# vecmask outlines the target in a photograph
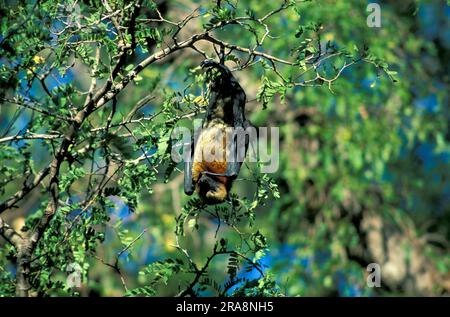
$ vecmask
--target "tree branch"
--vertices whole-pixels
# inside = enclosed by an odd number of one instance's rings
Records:
[[[4,221],[0,216],[0,234],[3,238],[17,249],[18,245],[22,242],[23,239],[21,235],[18,233],[6,223]]]
[[[34,179],[31,183],[25,183],[24,187],[9,198],[7,200],[0,204],[0,214],[4,211],[12,207],[18,202],[21,200],[30,192],[41,183],[44,178],[48,175],[50,171],[50,167],[46,167],[37,174]]]

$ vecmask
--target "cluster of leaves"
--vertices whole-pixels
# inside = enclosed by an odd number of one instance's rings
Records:
[[[328,87],[315,87],[316,91],[301,87],[295,88],[295,94],[291,95],[281,79],[267,78],[260,92],[260,101],[267,104],[268,114],[259,116],[275,125],[287,119],[278,113],[288,113],[293,118],[281,130],[282,145],[280,173],[273,176],[284,194],[267,212],[269,226],[263,221],[257,223],[267,229],[275,223],[277,228],[271,232],[270,238],[277,239],[283,247],[293,248],[288,255],[282,255],[274,265],[278,280],[285,281],[288,294],[322,295],[327,294],[366,295],[375,290],[365,289],[364,261],[383,261],[379,258],[354,257],[360,251],[370,253],[362,220],[370,214],[382,217],[387,235],[404,230],[418,236],[425,233],[418,230],[425,219],[436,224],[429,228],[442,239],[448,241],[448,221],[437,225],[443,214],[448,214],[444,197],[448,187],[448,174],[441,167],[448,164],[448,139],[438,149],[436,140],[448,134],[448,126],[441,121],[448,119],[448,112],[444,108],[448,79],[438,74],[446,68],[436,54],[437,48],[421,36],[407,32],[411,26],[420,24],[419,18],[407,12],[400,18],[403,7],[383,5],[383,28],[372,29],[365,26],[364,6],[354,1],[327,6],[305,5],[299,17],[303,25],[321,20],[323,28],[318,30],[324,47],[340,53],[349,64],[354,58],[363,60],[349,72],[344,70],[341,80],[331,87],[334,94],[327,93]],[[296,34],[280,47],[271,47],[278,54],[304,37],[312,39],[308,43],[316,44],[317,37],[306,36],[309,30],[295,25],[296,17],[291,16],[281,31],[276,25],[272,31]],[[431,271],[440,267],[449,248],[430,243],[423,247],[433,256],[432,265],[423,269]],[[433,167],[434,182],[427,172],[416,172],[423,169],[423,159],[418,159],[417,149],[425,144],[434,144],[428,158],[438,166]],[[419,100],[431,95],[436,97],[435,110],[427,110],[417,106]],[[432,56],[441,71],[423,68],[424,56]],[[406,289],[403,282],[396,282],[395,287],[411,294],[423,294],[424,290]],[[407,258],[413,248],[411,240],[405,239],[403,252]],[[444,290],[438,279],[432,282],[435,293]],[[427,197],[432,191],[441,203],[435,204]],[[279,70],[283,77],[290,80],[289,70]],[[319,65],[320,74],[331,76]],[[301,261],[305,265],[296,265],[291,257]],[[445,277],[449,267],[439,270]],[[436,184],[430,191],[426,189],[431,183]],[[383,34],[390,34],[387,43]],[[285,105],[277,102],[284,97]],[[349,13],[356,16],[348,20]],[[433,155],[442,159],[430,159]],[[437,84],[437,78],[444,78]],[[425,5],[421,9],[431,9]]]
[[[14,251],[11,246],[9,247],[1,248],[0,251],[0,297],[14,296],[15,292],[15,286],[13,274],[8,270],[9,260],[13,258]]]
[[[133,289],[128,292],[126,296],[153,296],[157,295],[157,291],[155,285],[162,283],[163,285],[167,285],[170,278],[174,275],[178,273],[183,270],[184,264],[182,260],[178,259],[173,260],[168,258],[165,262],[159,261],[153,263],[149,265],[143,270],[139,272],[140,276],[144,277],[143,283],[145,286]]]
[[[174,35],[178,28],[148,27],[143,20],[156,15],[156,6],[152,1],[138,4],[116,0],[106,5],[100,1],[94,1],[87,5],[71,1],[61,5],[51,1],[44,1],[37,4],[24,4],[3,8],[1,49],[2,53],[1,74],[3,104],[8,105],[6,115],[12,118],[9,129],[3,132],[26,137],[24,141],[13,140],[11,145],[2,145],[2,162],[12,161],[2,166],[0,171],[4,182],[1,187],[5,197],[17,187],[17,174],[29,175],[36,174],[55,156],[72,124],[74,115],[86,106],[85,97],[95,93],[87,90],[82,80],[86,73],[100,85],[109,79],[111,69],[116,67],[113,74],[115,83],[133,71],[140,56],[135,54],[122,61],[117,58],[126,47],[137,46],[143,55],[161,46],[164,38]],[[110,219],[111,211],[116,209],[117,198],[131,213],[138,211],[142,194],[152,194],[152,184],[158,181],[158,174],[170,159],[170,135],[172,130],[189,111],[195,114],[203,110],[207,96],[200,98],[195,94],[183,94],[166,89],[156,92],[161,75],[154,76],[151,71],[143,71],[141,75],[134,77],[134,88],[155,95],[151,98],[135,100],[132,93],[127,91],[116,97],[100,110],[92,114],[88,123],[81,126],[61,165],[58,181],[60,206],[33,253],[29,277],[34,295],[64,295],[77,293],[67,287],[67,267],[75,263],[81,268],[82,280],[85,284],[98,248],[111,228],[115,231],[123,247],[130,248],[134,240],[121,219]],[[258,190],[254,201],[239,200],[237,196],[233,196],[231,208],[219,207],[209,210],[203,206],[195,212],[191,207],[199,201],[186,204],[177,221],[188,219],[188,227],[199,230],[198,222],[200,215],[212,214],[219,221],[236,228],[249,219],[254,222],[254,209],[268,196],[266,176],[258,181]],[[39,205],[27,218],[22,231],[25,235],[36,227],[43,216],[48,201],[44,182]],[[164,266],[156,266],[145,273],[157,276],[156,281],[167,281],[170,272],[179,273],[182,262],[169,262]],[[232,10],[212,7],[213,24],[235,18]],[[227,273],[235,280],[238,268],[232,252]],[[14,286],[2,264],[2,278],[5,282],[5,293]],[[196,71],[193,85],[203,87],[206,79]],[[164,173],[167,182],[177,165],[170,163]],[[246,252],[261,252],[268,246],[254,242],[254,247]],[[18,128],[15,124],[19,117],[27,122],[25,127]],[[149,101],[156,98],[161,103],[160,112]],[[183,225],[177,224],[177,236],[183,238]],[[141,10],[138,18],[132,16],[137,7]],[[74,68],[81,66],[89,72],[84,73]],[[46,135],[36,141],[32,141],[35,135]],[[255,235],[246,232],[243,241]],[[32,26],[42,23],[47,27],[37,28]],[[275,185],[271,184],[268,188],[275,191]],[[147,295],[154,294],[147,288]]]

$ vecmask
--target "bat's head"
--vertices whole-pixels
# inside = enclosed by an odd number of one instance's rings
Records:
[[[208,175],[202,175],[198,181],[197,185],[197,189],[198,193],[202,200],[208,204],[212,205],[216,204],[221,203],[226,199],[228,195],[228,191],[224,183],[220,182],[221,181],[216,180]]]

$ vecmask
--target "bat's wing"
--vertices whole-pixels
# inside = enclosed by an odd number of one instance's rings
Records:
[[[237,134],[233,132],[229,150],[229,160],[227,161],[227,165],[226,174],[228,177],[235,178],[238,176],[241,165],[245,158],[248,146],[249,141],[247,135],[245,138],[245,143],[242,142],[242,138]],[[246,97],[245,93],[238,83],[235,81],[235,88],[233,104],[233,121],[234,128],[242,128],[241,132],[251,125],[249,123],[245,118],[245,114],[244,113],[245,109]]]
[[[187,151],[188,155],[185,155],[186,159],[184,163],[184,191],[187,195],[191,195],[194,191],[195,187],[193,183],[192,172],[193,161],[194,155],[194,139],[192,136],[191,142],[187,144],[184,145],[184,151]]]

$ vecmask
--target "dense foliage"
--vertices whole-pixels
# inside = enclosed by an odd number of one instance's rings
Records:
[[[292,296],[319,295],[362,296],[395,294],[437,295],[450,293],[450,193],[449,64],[450,36],[448,30],[450,8],[445,2],[395,1],[380,2],[382,27],[368,27],[365,1],[242,1],[146,1],[97,0],[64,2],[38,1],[1,1],[0,85],[0,296],[92,296]],[[280,127],[279,170],[273,174],[262,174],[257,163],[245,163],[228,202],[215,206],[206,206],[197,198],[182,194],[183,166],[171,161],[172,131],[181,126],[192,128],[192,120],[205,114],[208,96],[207,79],[198,64],[206,58],[217,58],[221,48],[227,53],[227,62],[247,94],[247,115],[255,126]],[[368,263],[378,263],[383,271],[381,288],[369,288],[366,283]],[[73,286],[73,276],[80,279],[80,284]]]

